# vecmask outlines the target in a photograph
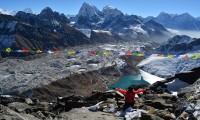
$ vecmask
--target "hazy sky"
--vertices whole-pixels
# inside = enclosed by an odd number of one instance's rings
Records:
[[[187,12],[188,13],[195,17],[199,17],[200,15],[200,9],[199,4],[200,6],[200,0],[0,0],[0,8],[8,10],[22,10],[27,7],[30,8],[37,13],[38,13],[45,7],[50,7],[55,11],[57,11],[66,14],[77,14],[80,8],[84,1],[85,2],[90,3],[94,5],[99,9],[100,9],[101,11],[104,6],[109,5],[117,8],[123,12],[125,13],[139,15],[144,17],[149,16],[156,16],[162,11],[170,13],[177,13],[179,14]]]

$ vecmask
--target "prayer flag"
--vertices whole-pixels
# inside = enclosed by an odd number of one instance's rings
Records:
[[[11,48],[7,48],[6,51],[7,53],[8,51],[8,53],[12,51]]]
[[[131,52],[127,52],[126,51],[125,55],[129,56],[133,54]]]

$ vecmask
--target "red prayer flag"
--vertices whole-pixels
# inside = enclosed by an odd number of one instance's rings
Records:
[[[94,55],[97,53],[94,51],[89,51],[89,54]]]
[[[124,54],[129,56],[133,54],[130,52],[127,52]]]
[[[28,51],[30,50],[28,50],[24,49],[20,51],[27,53],[30,52]]]

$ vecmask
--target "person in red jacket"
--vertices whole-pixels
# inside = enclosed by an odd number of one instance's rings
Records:
[[[129,86],[131,87],[128,87],[128,91],[122,89],[116,88],[114,89],[117,91],[121,93],[125,96],[125,103],[123,107],[123,111],[130,107],[134,108],[135,100],[135,94],[140,94],[138,93],[144,92],[147,90],[143,89],[135,91],[133,88],[134,87]]]

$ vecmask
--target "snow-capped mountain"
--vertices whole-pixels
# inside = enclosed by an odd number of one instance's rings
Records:
[[[200,50],[200,39],[194,38],[190,38],[189,36],[181,35],[183,36],[178,35],[174,37],[169,39],[168,41],[163,44],[158,48],[157,47],[157,51],[158,53],[169,54],[184,54],[186,53],[195,51]]]
[[[100,10],[97,8],[96,7],[96,6],[86,3],[83,3],[82,7],[81,7],[77,16],[80,17],[81,16],[89,18],[89,20],[97,19],[101,16],[98,16],[102,14]]]
[[[10,16],[2,14],[0,14],[0,48],[4,49],[5,48],[9,47],[12,49],[30,49],[34,50],[43,49],[55,49],[84,44],[88,44],[90,43],[88,38],[83,34],[79,31],[68,25],[69,23],[69,19],[63,14],[54,11],[50,8],[46,8],[41,11],[41,13],[37,15],[23,12],[24,11],[20,11],[14,16]],[[4,56],[3,53],[2,56]]]
[[[23,11],[23,12],[32,14],[36,14],[33,10],[29,8],[25,8]]]
[[[20,11],[14,10],[15,11],[4,10],[0,8],[0,13],[3,14],[8,15],[12,15],[12,16],[16,15],[17,11],[18,12]],[[20,10],[26,13],[37,14],[33,11],[31,10],[33,9],[28,8],[23,9],[25,10]]]
[[[168,28],[183,30],[200,30],[200,23],[199,18],[196,18],[187,13],[179,14],[181,15],[175,14],[170,14],[163,12],[161,13],[156,17],[152,17],[152,16],[142,19],[145,21],[153,20],[159,23]]]
[[[95,6],[87,3],[84,3],[80,9],[75,21],[74,27],[80,29],[81,29],[102,30],[116,33],[120,35],[127,36],[135,40],[154,40],[155,42],[162,43],[162,42],[167,40],[168,38],[172,36],[173,35],[161,25],[158,23],[151,21],[144,23],[138,16],[134,15],[124,15],[121,11],[116,8],[109,6],[104,7],[102,11],[98,10]]]
[[[5,10],[0,8],[0,14],[2,14],[11,15],[11,11]]]
[[[95,8],[97,7],[88,3],[83,3],[82,7],[81,7],[77,16],[75,17],[77,18],[76,21],[77,19],[75,26],[79,28],[92,28],[96,25],[92,25],[99,22],[101,18],[102,14],[102,13],[99,9]]]
[[[105,20],[107,18],[115,18],[115,17],[123,15],[123,13],[119,10],[118,9],[111,6],[105,6],[102,11],[104,15]]]

